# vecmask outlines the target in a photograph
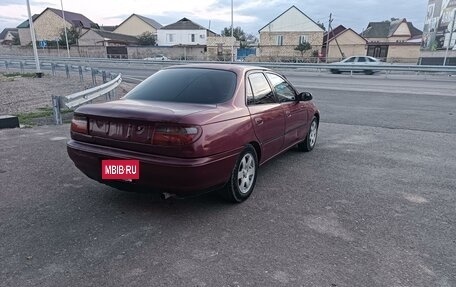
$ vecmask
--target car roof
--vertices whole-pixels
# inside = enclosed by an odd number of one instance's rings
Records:
[[[231,71],[240,74],[245,73],[249,71],[254,70],[271,71],[270,69],[263,67],[251,65],[232,64],[220,63],[211,63],[209,64],[193,64],[175,65],[165,68],[166,69],[188,68],[212,69],[219,70]]]

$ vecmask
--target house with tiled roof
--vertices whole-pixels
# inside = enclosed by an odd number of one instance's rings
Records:
[[[193,46],[207,45],[207,37],[216,36],[216,33],[192,21],[187,18],[183,18],[178,21],[174,23],[162,27],[157,31],[158,35],[157,42],[159,46],[174,46],[178,45]]]
[[[1,32],[0,33],[0,44],[8,44],[8,45],[13,43],[15,39],[19,37],[17,28],[6,28]]]
[[[120,24],[112,32],[120,34],[128,35],[133,36],[138,36],[146,32],[148,32],[153,35],[157,35],[157,30],[163,26],[153,19],[143,16],[136,14],[132,14]]]
[[[60,35],[63,30],[63,24],[68,29],[74,28],[81,34],[92,28],[99,28],[98,25],[83,15],[78,13],[56,9],[48,7],[35,17],[32,18],[35,30],[36,40],[39,41],[55,41],[60,38]],[[20,29],[28,30],[28,34],[30,34],[28,19],[18,26],[21,45],[26,45],[30,44],[31,40],[29,35],[25,35],[25,33],[21,33]]]
[[[301,43],[307,42],[311,44],[312,49],[306,52],[305,56],[310,56],[313,51],[320,51],[322,44],[324,29],[303,12],[295,6],[293,5],[264,26],[259,31],[260,36],[259,43],[259,51],[258,55],[261,57],[284,58],[297,57],[301,57],[301,52],[294,49]]]
[[[134,36],[127,35],[116,33],[111,32],[99,29],[92,29],[89,30],[79,37],[78,42],[78,46],[119,46],[138,45],[138,38]]]
[[[81,14],[73,12],[68,11],[64,11],[57,9],[51,8],[47,8],[33,21],[36,33],[36,37],[37,41],[46,40],[50,41],[54,41],[60,38],[60,35],[63,30],[63,19],[65,19],[65,25],[67,29],[76,28],[80,35],[92,28],[99,28],[97,24],[89,19],[85,16]]]
[[[342,25],[340,25],[335,28],[329,31],[324,33],[323,38],[322,50],[321,53],[323,57],[326,57],[326,52],[328,55],[328,61],[335,61],[352,56],[366,55],[366,48],[367,40],[350,28],[347,28]]]
[[[368,42],[367,55],[378,58],[394,61],[400,59],[409,59],[412,63],[420,56],[420,48],[422,35],[422,31],[414,27],[412,23],[403,18],[394,21],[370,22],[365,30],[361,34]]]

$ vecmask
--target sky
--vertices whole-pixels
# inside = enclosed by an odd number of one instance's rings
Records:
[[[234,13],[234,27],[240,26],[247,33],[257,35],[260,29],[290,7],[294,5],[316,22],[324,23],[327,28],[330,12],[334,18],[332,26],[343,25],[360,33],[366,28],[369,22],[381,21],[393,18],[405,18],[422,31],[428,0],[345,0],[252,0],[233,0]],[[126,1],[112,0],[62,0],[64,10],[82,14],[99,25],[117,25],[134,13],[154,19],[163,25],[171,24],[185,17],[219,34],[223,28],[231,26],[231,0],[198,0],[194,1],[180,0],[130,0]],[[0,0],[0,32],[5,28],[16,27],[27,18],[27,11],[26,0]],[[47,7],[61,9],[60,0],[30,0],[31,14],[39,14]]]

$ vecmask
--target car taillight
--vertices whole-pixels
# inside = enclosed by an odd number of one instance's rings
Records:
[[[168,146],[185,145],[190,144],[194,142],[198,139],[201,134],[201,130],[200,127],[172,126],[168,126],[160,125],[155,127],[155,130],[151,142],[154,145]]]
[[[87,117],[76,115],[74,115],[72,120],[71,123],[71,131],[74,132],[85,134],[88,134],[88,122]]]

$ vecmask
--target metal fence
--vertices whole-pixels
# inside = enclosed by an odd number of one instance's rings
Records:
[[[102,72],[91,66],[104,65],[120,65],[151,67],[159,69],[166,66],[175,65],[203,63],[215,63],[212,61],[178,61],[174,60],[160,61],[155,61],[128,59],[114,59],[92,58],[58,58],[59,64],[55,64],[55,68],[65,69],[65,71],[72,69],[84,69],[96,74]],[[390,63],[383,63],[379,65],[336,65],[340,69],[355,72],[365,70],[374,70],[388,74],[394,72],[430,73],[437,73],[456,74],[456,66],[417,65]],[[334,64],[318,63],[305,63],[283,62],[233,62],[239,64],[259,66],[276,69],[298,69],[302,71],[318,71],[316,72],[328,71],[334,68]],[[0,59],[0,65],[10,65],[15,64],[20,66],[35,65],[32,59],[23,59],[18,60],[8,60]],[[55,58],[41,58],[42,66],[51,65],[57,60]]]

